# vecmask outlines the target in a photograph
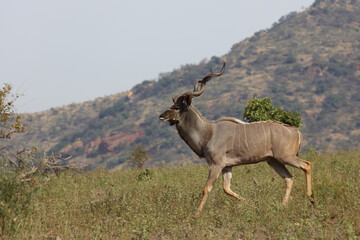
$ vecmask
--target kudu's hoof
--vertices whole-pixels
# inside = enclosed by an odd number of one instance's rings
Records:
[[[312,195],[308,197],[310,201],[312,204],[313,205],[315,205],[315,199],[314,194],[310,194]]]
[[[240,197],[240,199],[238,200],[245,202],[249,202],[250,200],[246,198]]]

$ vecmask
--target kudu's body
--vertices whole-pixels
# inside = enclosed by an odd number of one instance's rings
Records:
[[[301,169],[305,172],[307,185],[307,195],[311,199],[311,163],[296,157],[300,148],[302,137],[301,132],[297,129],[279,122],[270,121],[251,123],[246,123],[234,118],[220,118],[219,120],[212,122],[205,119],[200,112],[191,106],[191,99],[201,95],[204,91],[206,82],[215,76],[219,76],[224,72],[225,62],[221,73],[207,75],[204,79],[195,81],[194,91],[186,93],[173,99],[174,105],[160,115],[160,119],[169,122],[171,126],[175,124],[180,136],[199,157],[205,158],[209,166],[209,176],[203,191],[203,195],[195,217],[199,214],[203,207],[207,197],[220,173],[222,171],[223,179],[223,188],[226,193],[240,200],[244,199],[231,190],[230,186],[232,175],[232,167],[237,165],[250,164],[265,161],[285,180],[286,186],[286,190],[283,199],[284,206],[288,201],[293,183],[293,178],[289,171],[286,169],[285,164],[293,166]],[[202,83],[201,90],[198,92],[198,83]]]

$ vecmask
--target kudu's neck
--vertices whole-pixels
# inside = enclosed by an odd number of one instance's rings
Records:
[[[180,121],[176,125],[176,127],[180,136],[189,146],[199,157],[204,157],[203,148],[206,146],[212,135],[212,130],[211,123],[201,116],[200,112],[199,112],[191,106],[190,106],[186,113],[184,113]]]

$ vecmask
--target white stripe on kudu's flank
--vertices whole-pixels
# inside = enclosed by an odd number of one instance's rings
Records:
[[[262,128],[263,128],[265,140],[265,149],[267,149],[266,143],[267,141],[267,137],[265,129],[263,125],[263,123],[261,123]]]

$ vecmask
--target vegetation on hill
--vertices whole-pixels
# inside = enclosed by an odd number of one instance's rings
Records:
[[[36,193],[28,208],[28,215],[21,215],[16,219],[17,231],[0,233],[0,238],[11,239],[85,239],[355,239],[360,237],[360,181],[359,152],[346,152],[334,154],[319,154],[314,151],[310,151],[301,157],[313,162],[313,190],[316,202],[313,206],[306,196],[306,185],[303,173],[297,169],[289,168],[295,179],[291,199],[287,207],[281,206],[281,198],[285,190],[284,182],[266,163],[262,163],[234,168],[232,186],[233,190],[249,201],[242,202],[223,193],[220,177],[209,197],[203,211],[197,220],[192,218],[201,197],[201,192],[207,177],[207,165],[192,165],[174,168],[164,167],[148,169],[152,176],[146,178],[138,177],[144,174],[145,170],[130,169],[119,171],[98,170],[84,174],[65,173],[59,178],[49,176],[47,183]],[[39,182],[44,176],[39,176]]]
[[[220,67],[223,58],[228,63],[224,74],[221,78],[210,81],[204,94],[192,103],[207,119],[214,120],[222,116],[241,117],[247,102],[255,97],[267,97],[272,99],[276,108],[282,107],[287,111],[301,113],[302,125],[301,130],[304,135],[303,145],[323,151],[334,151],[360,148],[360,142],[360,57],[360,2],[355,0],[317,0],[311,7],[300,13],[291,13],[279,19],[271,28],[257,32],[253,36],[233,45],[230,51],[222,57],[215,57],[197,64],[184,65],[172,72],[160,74],[158,80],[149,80],[137,85],[129,92],[98,99],[81,104],[76,104],[24,116],[24,120],[32,119],[27,137],[18,137],[17,142],[27,145],[31,144],[46,145],[54,152],[65,152],[73,156],[76,160],[92,167],[103,166],[108,168],[119,167],[126,161],[130,150],[141,144],[149,154],[150,158],[147,164],[158,166],[165,164],[179,165],[200,161],[178,136],[175,130],[158,120],[158,115],[172,104],[171,98],[186,91],[192,90],[194,80],[202,77],[209,73],[210,69]]]

